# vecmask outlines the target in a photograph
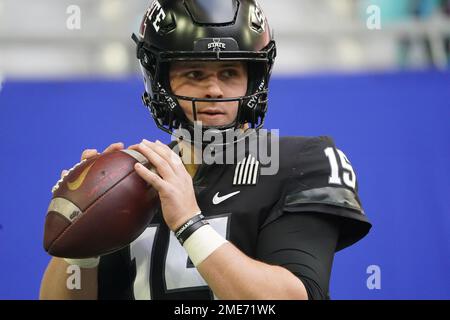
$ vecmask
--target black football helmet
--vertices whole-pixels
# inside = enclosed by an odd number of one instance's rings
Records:
[[[196,103],[205,101],[214,102],[239,101],[237,116],[233,123],[213,128],[222,131],[239,128],[248,123],[250,128],[258,129],[262,127],[267,109],[268,84],[276,54],[276,46],[266,18],[256,0],[155,0],[148,9],[141,23],[139,35],[131,35],[137,46],[137,53],[144,79],[145,91],[142,97],[143,103],[150,111],[158,127],[171,134],[179,128],[187,129],[192,132],[195,124],[187,118],[177,100],[186,100],[192,103],[194,120],[196,120]],[[243,61],[247,63],[248,77],[247,92],[245,96],[218,99],[212,98],[197,98],[177,95],[172,92],[169,79],[169,66],[172,61],[231,61]],[[203,127],[204,130],[212,127]]]

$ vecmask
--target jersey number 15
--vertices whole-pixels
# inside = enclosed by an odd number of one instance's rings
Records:
[[[350,188],[355,189],[356,185],[356,176],[354,171],[350,163],[350,162],[346,156],[341,150],[330,147],[327,147],[324,151],[330,163],[331,173],[329,179],[329,183],[332,184],[342,185],[343,183]],[[342,168],[342,170],[339,170],[339,166],[336,155],[336,151],[338,154]]]

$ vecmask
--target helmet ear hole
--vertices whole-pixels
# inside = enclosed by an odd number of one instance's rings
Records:
[[[167,92],[171,94],[173,93],[172,90],[170,80],[170,63],[166,62],[163,62],[159,64],[159,80],[161,84]]]
[[[267,107],[267,94],[265,93],[267,89],[267,83],[266,78],[269,67],[269,63],[265,61],[251,61],[247,63],[248,82],[246,95],[248,98],[243,100],[241,107],[240,117],[239,122],[244,123],[250,123],[251,127],[259,127],[262,123]]]
[[[142,65],[145,69],[149,71],[153,79],[155,77],[156,69],[156,59],[153,53],[143,49],[142,51],[143,51],[140,61]]]

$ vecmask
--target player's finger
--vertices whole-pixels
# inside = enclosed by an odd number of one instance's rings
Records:
[[[143,138],[142,143],[150,148],[169,164],[174,173],[178,176],[182,176],[184,169],[185,171],[181,158],[168,147],[167,147],[162,143],[156,140],[158,143],[151,142]]]
[[[61,179],[65,177],[68,173],[70,171],[66,170],[62,170],[61,175]]]
[[[133,144],[135,145],[130,145],[127,149],[135,150],[138,151],[139,144]]]
[[[145,145],[151,148],[162,158],[169,163],[172,168],[177,175],[184,173],[185,168],[184,167],[183,163],[179,155],[172,151],[169,147],[162,143],[158,140],[154,143],[151,142],[145,139],[144,138],[143,142]]]
[[[136,163],[134,167],[138,175],[148,183],[151,185],[159,192],[163,190],[167,183],[158,175],[154,173],[139,163]]]
[[[155,168],[158,173],[164,180],[168,180],[174,178],[175,174],[172,168],[169,163],[156,153],[153,149],[153,148],[148,146],[143,143],[139,144],[139,145],[137,150],[144,155]]]
[[[135,145],[131,145],[126,149],[134,150],[140,153],[141,153],[140,149],[139,148],[139,144],[133,144]],[[143,165],[145,166],[151,171],[156,174],[158,174],[158,173],[154,167],[154,166],[150,164],[150,166],[148,165]]]
[[[169,156],[173,163],[179,166],[184,166],[180,155],[178,154],[167,145],[163,143],[158,140],[155,141],[155,142],[159,149],[163,152],[168,156]]]
[[[81,159],[82,160],[88,159],[97,155],[98,153],[99,152],[95,149],[86,149],[82,152]]]
[[[118,143],[114,143],[108,146],[103,152],[104,153],[115,151],[118,151],[124,149],[124,144],[121,142],[116,142]]]

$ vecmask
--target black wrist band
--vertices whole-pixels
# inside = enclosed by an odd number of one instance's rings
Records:
[[[204,217],[201,213],[199,214],[198,214],[187,221],[179,228],[174,232],[176,238],[178,239],[179,237],[188,227],[201,220],[205,218]]]
[[[183,245],[186,240],[196,231],[200,228],[206,225],[209,225],[208,221],[204,220],[200,220],[186,228],[184,232],[181,233],[177,239],[178,239],[181,245]]]

